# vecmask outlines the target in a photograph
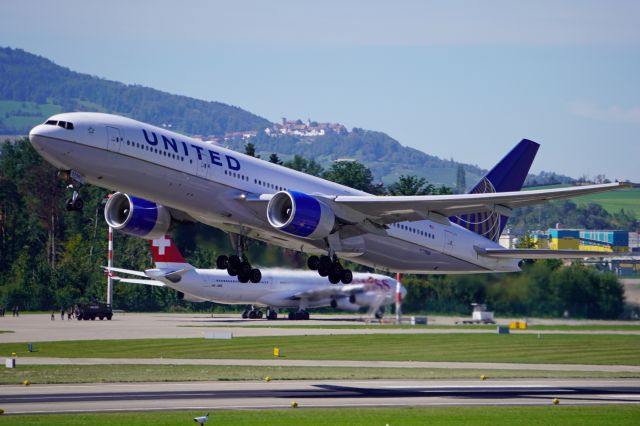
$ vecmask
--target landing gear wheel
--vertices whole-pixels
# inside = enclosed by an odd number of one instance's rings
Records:
[[[250,277],[248,276],[250,275],[242,271],[240,271],[237,276],[238,276],[238,280],[242,283],[246,283],[249,282]]]
[[[247,319],[249,316],[249,312],[250,311],[246,310],[241,314],[243,315],[241,315],[243,319]]]
[[[329,268],[326,268],[322,266],[320,266],[318,270],[318,272],[321,277],[325,277],[328,276],[330,271]]]
[[[318,256],[312,255],[307,260],[307,265],[310,270],[318,270],[320,264],[320,260]]]
[[[261,271],[259,269],[255,269],[255,268],[250,271],[249,278],[252,283],[258,283],[261,281],[262,277]]]
[[[233,266],[231,264],[227,267],[227,271],[230,276],[237,276],[239,271],[238,272],[238,268]]]
[[[333,262],[329,256],[320,256],[319,261],[318,270],[330,270],[331,266]]]
[[[229,266],[232,266],[239,269],[240,265],[242,262],[238,255],[232,255],[228,257]]]
[[[340,274],[337,274],[333,272],[331,272],[328,277],[331,284],[337,284],[339,283],[341,278]]]
[[[330,276],[333,275],[340,277],[341,273],[342,273],[343,269],[340,263],[336,261],[332,263],[330,268],[329,273]]]
[[[69,200],[66,200],[65,205],[67,211],[73,211],[73,201],[71,199],[67,199]]]
[[[248,262],[244,261],[240,264],[238,275],[239,274],[240,275],[247,276],[248,277],[251,272],[252,269],[251,266]]]
[[[261,311],[257,311],[257,317],[258,319],[262,319],[263,317],[263,312]]]
[[[275,310],[269,309],[267,312],[266,320],[276,320],[277,318],[277,313]]]
[[[257,311],[253,310],[248,313],[249,320],[250,319],[256,319],[257,317]]]
[[[340,276],[340,282],[341,280],[343,284],[349,284],[352,282],[353,278],[353,274],[351,270],[347,269],[343,269]]]
[[[83,209],[84,205],[84,201],[79,197],[78,197],[72,202],[73,210],[77,211],[81,211]]]
[[[229,258],[225,255],[219,255],[216,261],[216,265],[217,269],[227,269],[229,265]]]

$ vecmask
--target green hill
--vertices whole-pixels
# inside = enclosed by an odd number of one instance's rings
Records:
[[[217,102],[208,102],[183,96],[179,96],[136,85],[129,85],[75,72],[55,64],[49,60],[18,49],[0,48],[0,115],[0,134],[26,134],[30,128],[55,112],[84,110],[115,113],[128,116],[157,125],[171,124],[173,128],[191,134],[222,134],[226,132],[264,128],[270,124],[267,120],[236,107]]]
[[[192,135],[208,136],[248,130],[258,130],[258,136],[252,140],[261,156],[266,159],[272,153],[278,153],[284,161],[296,155],[315,160],[328,169],[334,160],[347,158],[359,161],[371,170],[376,180],[389,184],[395,182],[401,174],[418,175],[435,184],[455,187],[459,162],[445,160],[405,146],[382,132],[356,129],[344,134],[329,134],[313,138],[292,136],[269,137],[262,131],[273,124],[267,120],[237,107],[175,95],[136,85],[128,85],[72,71],[43,58],[18,49],[0,48],[0,134],[13,135],[26,135],[31,127],[57,112],[82,110],[115,113],[157,125],[170,124],[173,130]],[[476,166],[464,164],[467,185],[471,186],[484,174],[484,170]],[[538,185],[568,178],[552,174],[533,177]],[[227,142],[230,148],[243,152],[245,141],[238,139]],[[497,160],[504,153],[496,153]]]

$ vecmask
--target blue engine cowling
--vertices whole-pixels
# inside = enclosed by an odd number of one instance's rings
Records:
[[[335,216],[331,208],[321,201],[314,197],[301,192],[291,191],[283,191],[275,194],[269,202],[267,209],[267,215],[269,223],[275,228],[285,233],[305,238],[312,239],[324,238],[333,232],[335,223]]]
[[[147,239],[156,239],[161,238],[168,232],[172,221],[171,216],[167,208],[159,204],[126,194],[118,192],[112,195],[106,204],[104,213],[107,224],[114,229],[119,231],[125,234]]]

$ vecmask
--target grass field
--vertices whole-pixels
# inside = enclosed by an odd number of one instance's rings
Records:
[[[61,112],[61,106],[50,104],[39,104],[31,102],[1,100],[0,103],[0,122],[7,128],[23,129],[32,127],[37,124],[42,122],[47,118],[57,113]]]
[[[241,324],[225,324],[225,327],[278,328],[294,328],[298,329],[302,328],[317,329],[391,329],[427,329],[450,330],[453,334],[457,330],[467,330],[471,329],[482,330],[496,330],[497,325],[434,325],[386,324],[367,324],[363,323],[345,324],[333,324],[311,325],[302,324],[290,325],[279,325],[276,323],[271,323],[267,325],[252,325],[248,326]],[[636,331],[640,331],[640,325],[633,324],[607,325],[593,324],[595,325],[529,325],[526,330],[535,331],[564,331],[568,332],[577,331],[617,331],[621,332]],[[182,325],[178,327],[199,328],[219,328],[219,325]],[[502,322],[498,320],[499,324],[507,325],[506,321]]]
[[[623,209],[627,212],[633,212],[636,217],[640,217],[640,188],[629,188],[620,190],[612,191],[572,198],[571,201],[579,205],[595,203],[600,205],[611,214],[616,213]],[[528,187],[523,190],[550,189],[569,186],[570,185],[548,185],[550,186]]]
[[[384,379],[413,380],[442,379],[479,379],[481,375],[494,379],[527,378],[590,378],[594,379],[627,378],[640,378],[640,373],[628,372],[541,371],[537,370],[449,369],[437,368],[432,369],[412,368],[377,368],[309,367],[211,366],[179,365],[85,365],[80,366],[62,365],[22,365],[18,363],[17,368],[0,370],[0,385],[20,384],[27,380],[34,384],[89,383],[150,382],[219,381],[261,380],[268,376],[273,380],[343,380],[347,379],[362,380]]]
[[[640,365],[640,337],[632,335],[582,335],[560,334],[549,335],[521,334],[502,335],[492,334],[377,334],[371,335],[272,336],[264,337],[242,337],[229,340],[197,339],[154,339],[130,340],[41,342],[34,344],[35,352],[29,353],[24,343],[0,343],[0,354],[16,353],[20,356],[103,358],[182,358],[265,359],[272,358],[273,347],[279,347],[287,359],[339,360],[426,361],[491,362],[521,363],[598,364]]]
[[[623,209],[627,212],[633,212],[638,219],[640,216],[640,188],[632,188],[621,190],[589,195],[573,199],[576,204],[581,205],[591,203],[599,204],[610,213],[616,213]]]
[[[637,425],[640,417],[640,405],[572,406],[549,406],[535,407],[502,407],[392,408],[375,408],[307,409],[303,408],[280,410],[227,410],[211,412],[208,425],[272,425],[285,426],[289,425],[358,426],[397,426],[428,425],[432,426],[470,424],[482,426],[507,425],[561,425],[565,426],[582,425],[610,425],[614,426]],[[45,424],[49,426],[78,426],[92,425],[125,426],[134,425],[143,426],[194,425],[193,417],[203,415],[203,412],[182,411],[175,412],[116,413],[74,414],[63,415],[55,414],[40,415],[0,416],[0,425],[40,426]]]

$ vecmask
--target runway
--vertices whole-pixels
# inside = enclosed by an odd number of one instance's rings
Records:
[[[640,404],[640,380],[503,380],[487,382],[452,380],[406,381],[370,380],[366,381],[317,381],[160,383],[16,386],[3,387],[0,403],[6,414],[146,411],[288,408],[293,400],[301,407],[376,407],[496,405],[551,405],[554,398],[558,398],[561,404]]]

